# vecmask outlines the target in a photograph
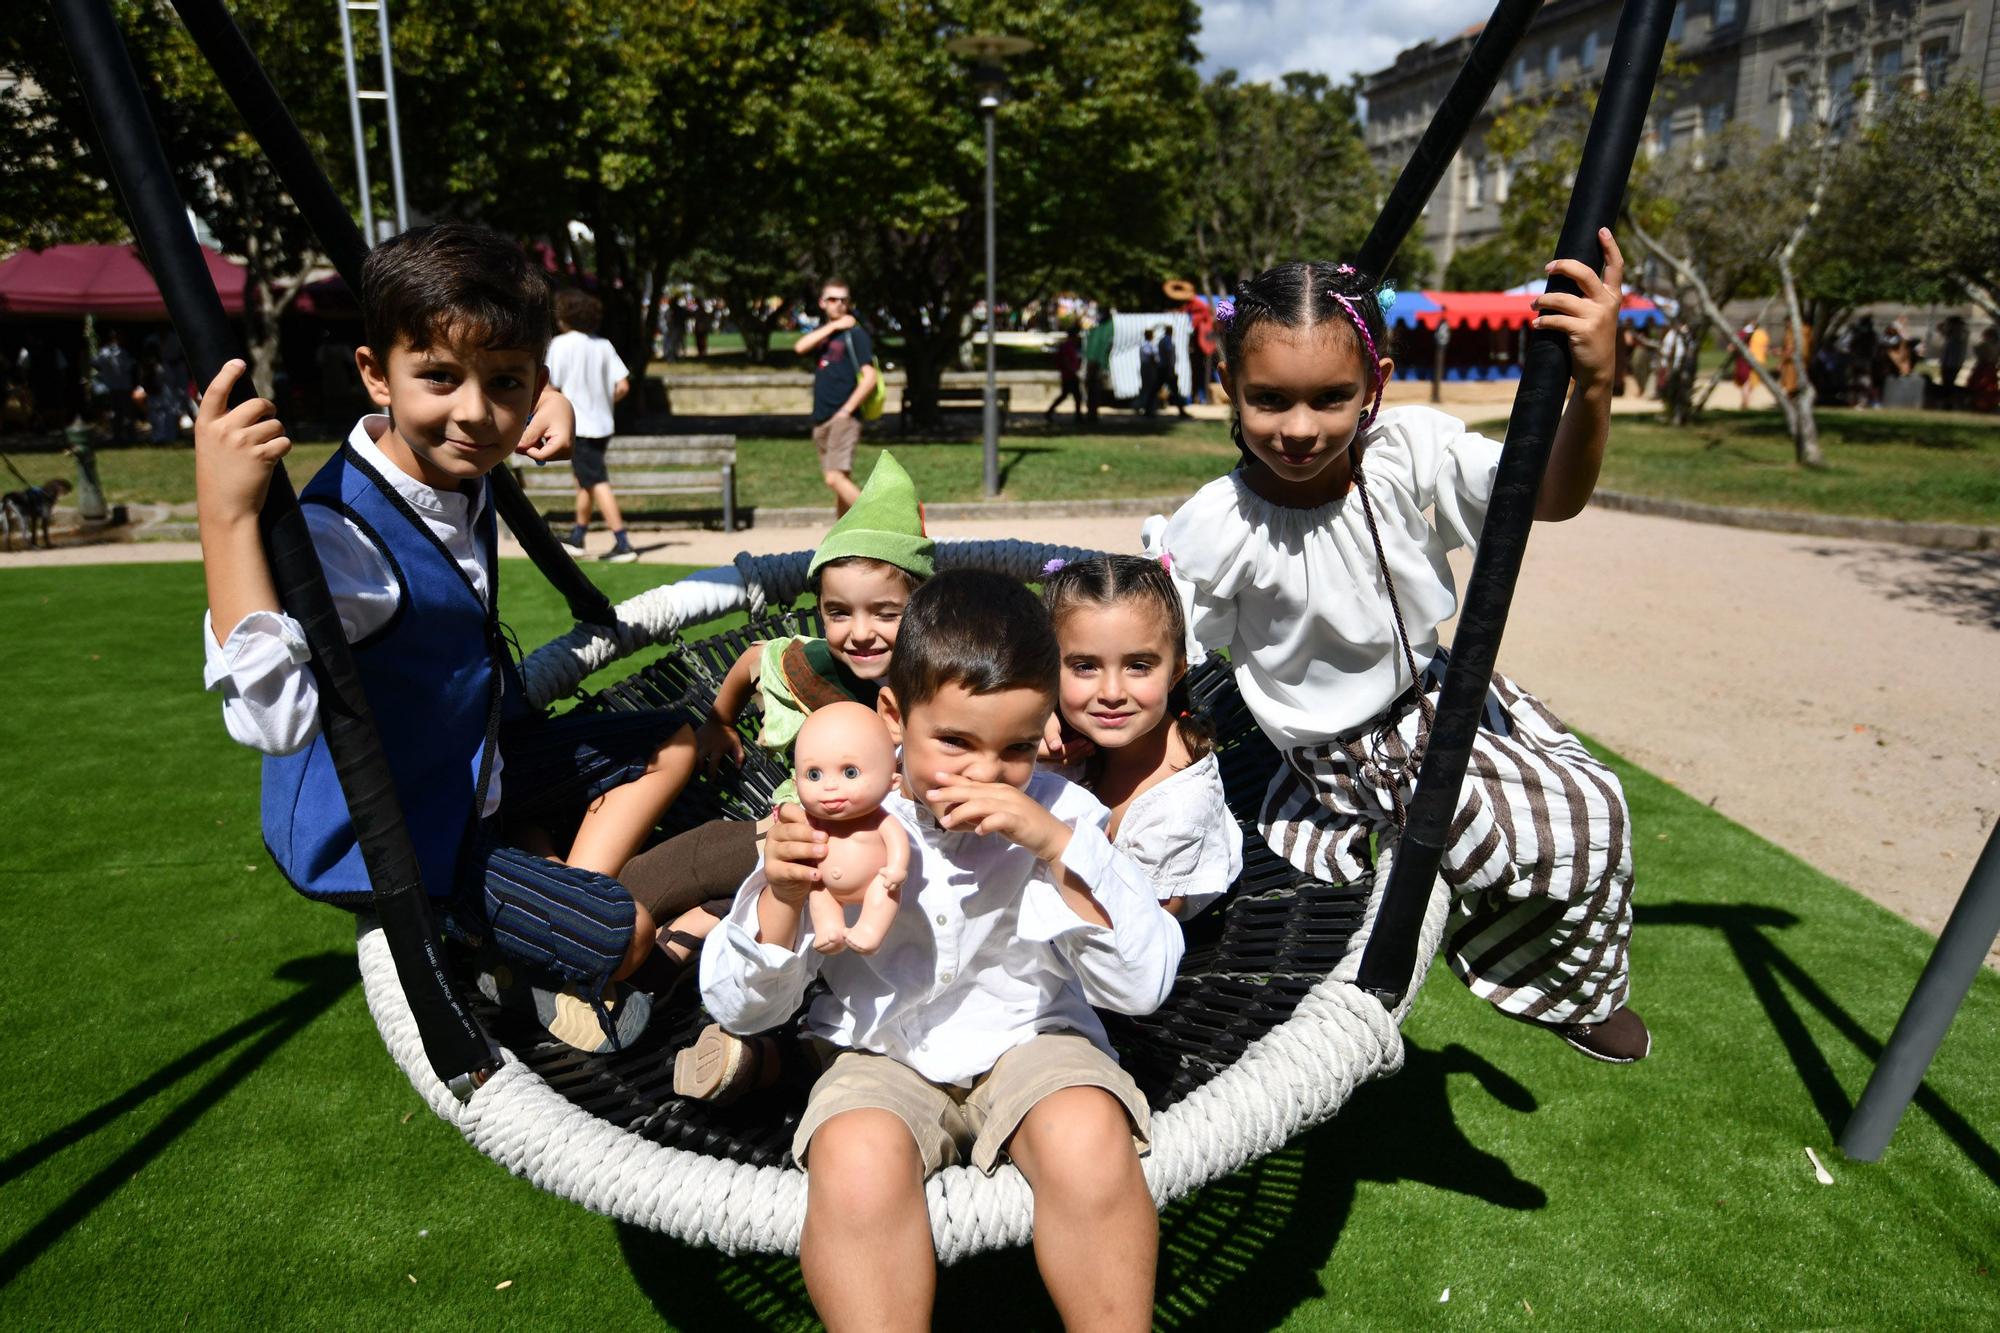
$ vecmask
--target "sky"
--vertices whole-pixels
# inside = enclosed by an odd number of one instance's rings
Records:
[[[1269,80],[1297,68],[1326,73],[1342,84],[1353,74],[1371,72],[1389,65],[1399,51],[1419,42],[1456,33],[1491,14],[1493,0],[1201,0],[1202,29],[1196,41],[1204,56],[1200,71],[1206,76],[1231,67],[1248,80]]]

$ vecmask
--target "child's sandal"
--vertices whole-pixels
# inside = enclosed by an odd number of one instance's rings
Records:
[[[710,1024],[702,1030],[695,1043],[675,1054],[673,1087],[676,1095],[724,1106],[763,1086],[767,1062],[777,1055],[769,1037],[740,1038],[724,1030],[719,1024]]]

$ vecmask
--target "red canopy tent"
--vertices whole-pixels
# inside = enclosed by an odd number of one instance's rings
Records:
[[[1425,291],[1425,295],[1440,306],[1440,310],[1419,312],[1415,317],[1422,328],[1434,329],[1441,319],[1455,329],[1482,326],[1494,329],[1513,329],[1521,326],[1534,316],[1534,295],[1502,292]]]
[[[96,316],[116,319],[165,320],[168,313],[155,283],[134,245],[57,245],[42,251],[22,251],[0,262],[0,315]],[[241,316],[245,300],[246,271],[213,249],[203,247],[203,255],[227,315]]]

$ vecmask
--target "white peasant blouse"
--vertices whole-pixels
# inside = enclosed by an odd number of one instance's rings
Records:
[[[1332,741],[1377,718],[1412,682],[1398,643],[1395,618],[1357,488],[1324,506],[1294,509],[1261,498],[1234,472],[1203,487],[1168,522],[1160,539],[1187,614],[1190,637],[1202,647],[1227,649],[1241,693],[1264,732],[1282,750]],[[1457,419],[1425,406],[1387,408],[1367,432],[1361,465],[1419,672],[1437,655],[1440,627],[1457,609],[1457,591],[1446,553],[1476,544],[1491,496],[1502,443],[1471,432]]]

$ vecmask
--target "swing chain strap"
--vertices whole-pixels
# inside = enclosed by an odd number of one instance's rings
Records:
[[[1378,753],[1373,757],[1375,767],[1387,778],[1396,826],[1400,832],[1407,824],[1407,810],[1401,789],[1405,778],[1412,777],[1419,767],[1435,722],[1435,711],[1416,666],[1404,617],[1381,539],[1361,462],[1357,460],[1354,472],[1355,487],[1361,497],[1363,516],[1372,541],[1392,611],[1398,642],[1410,675],[1420,717],[1415,744],[1400,762],[1385,762]]]

